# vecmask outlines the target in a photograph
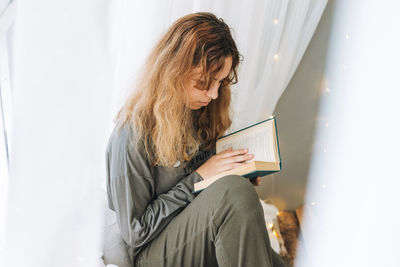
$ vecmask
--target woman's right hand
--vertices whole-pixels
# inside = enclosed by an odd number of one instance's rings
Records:
[[[216,175],[222,172],[231,170],[244,164],[248,160],[252,159],[255,156],[252,154],[248,154],[248,149],[243,149],[233,150],[230,148],[213,156],[200,166],[196,171],[204,180],[211,178]]]

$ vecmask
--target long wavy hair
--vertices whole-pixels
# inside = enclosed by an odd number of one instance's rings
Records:
[[[130,95],[114,120],[116,122],[120,122],[121,127],[127,123],[131,123],[135,130],[138,142],[143,142],[148,158],[153,165],[172,166],[178,161],[185,162],[193,158],[201,150],[210,150],[214,147],[216,140],[231,126],[230,111],[230,104],[231,98],[230,85],[237,82],[237,69],[241,56],[231,35],[230,29],[223,20],[210,13],[203,12],[187,15],[177,20],[161,38],[152,50],[143,68],[136,90]],[[220,86],[218,98],[198,110],[190,110],[189,105],[188,90],[185,86],[188,81],[190,72],[193,68],[201,67],[206,89],[208,89],[216,74],[223,68],[226,57],[232,57],[232,65],[230,73]]]

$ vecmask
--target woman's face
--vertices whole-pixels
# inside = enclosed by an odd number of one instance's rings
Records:
[[[218,97],[218,91],[223,80],[229,75],[232,65],[232,57],[229,56],[225,58],[224,66],[221,70],[216,76],[212,82],[209,88],[205,88],[204,79],[202,76],[201,67],[199,67],[192,69],[189,75],[188,89],[189,101],[189,108],[193,110],[197,110],[204,106],[207,106],[210,101]]]

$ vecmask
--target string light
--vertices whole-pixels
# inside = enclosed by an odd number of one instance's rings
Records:
[[[311,205],[314,206],[316,205],[316,202],[312,202]]]
[[[272,224],[274,223],[270,223],[266,226],[268,226],[268,228],[272,229],[274,225]]]
[[[276,19],[274,19],[273,22],[276,26],[277,25],[279,21]]]
[[[274,228],[273,233],[276,237],[280,237],[279,236],[275,229]]]
[[[325,183],[324,185],[323,183],[322,188],[325,189],[326,187]]]
[[[345,38],[348,39],[349,39],[349,34],[346,34]]]
[[[326,88],[326,92],[330,92],[332,90],[330,88]]]
[[[327,123],[325,123],[325,127],[328,127],[330,125]]]
[[[323,152],[326,153],[327,151],[326,147],[325,149],[324,147]]]
[[[277,61],[279,57],[279,55],[277,54],[274,55],[274,60]]]

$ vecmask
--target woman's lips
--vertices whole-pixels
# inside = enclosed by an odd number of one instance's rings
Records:
[[[198,102],[203,106],[207,106],[209,103],[210,102]]]

